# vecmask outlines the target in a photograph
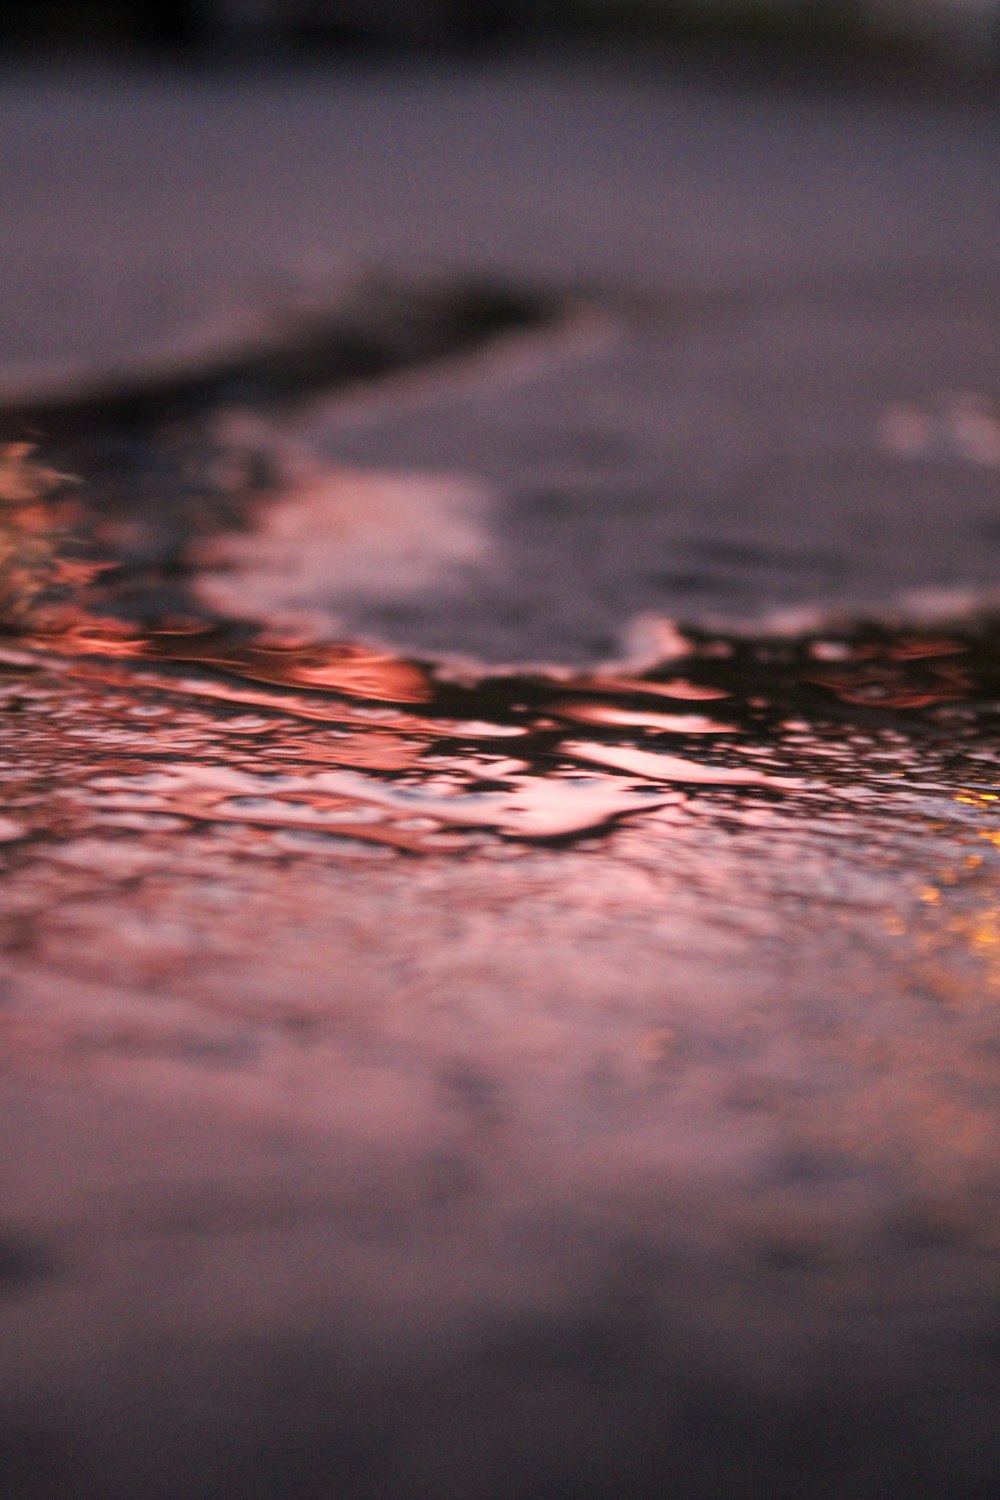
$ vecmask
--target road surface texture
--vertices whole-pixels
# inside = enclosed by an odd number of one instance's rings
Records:
[[[878,80],[594,55],[275,70],[9,69],[0,80],[5,241],[0,336],[5,449],[0,467],[0,761],[3,1188],[0,1213],[0,1467],[11,1500],[648,1500],[746,1496],[969,1500],[993,1489],[1000,1459],[1000,948],[996,582],[1000,437],[997,114],[984,98]]]

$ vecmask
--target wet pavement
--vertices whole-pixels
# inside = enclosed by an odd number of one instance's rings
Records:
[[[86,363],[100,402],[60,402],[66,375],[7,364],[20,400],[0,474],[0,730],[5,1163],[0,1252],[0,1441],[6,1493],[18,1497],[469,1497],[970,1496],[988,1492],[996,1471],[1000,1221],[998,624],[991,614],[1000,438],[989,160],[996,124],[975,105],[678,76],[561,73],[529,61],[488,73],[303,80],[269,143],[301,211],[355,257],[383,257],[389,271],[377,288],[329,296],[323,360],[298,332],[280,360],[170,357],[136,321],[122,339],[137,390],[88,348],[85,321],[25,324],[33,348]],[[278,98],[277,86],[194,85],[225,139],[201,155],[177,125],[192,97],[175,79],[133,79],[119,96],[51,77],[31,89],[20,169],[57,134],[70,87],[110,202],[120,203],[125,156],[149,196],[122,243],[156,248],[171,204],[186,233],[164,239],[191,305],[217,306],[220,286],[198,271],[233,213],[225,278],[277,251],[280,206],[225,197],[200,219],[191,206]],[[486,265],[500,323],[440,295]],[[403,241],[444,258],[430,292],[399,265]],[[107,134],[136,103],[171,131]],[[182,154],[178,175],[134,170],[144,151]],[[417,333],[385,351],[386,305]],[[393,119],[411,134],[405,161],[384,152]],[[418,190],[412,152],[439,165]],[[51,210],[36,195],[22,243]]]

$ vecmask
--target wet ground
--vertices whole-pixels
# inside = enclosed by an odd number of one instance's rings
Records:
[[[707,88],[622,81],[604,91],[597,150],[581,167],[564,114],[596,105],[593,82],[412,77],[399,98],[356,78],[327,107],[383,112],[351,146],[365,155],[398,112],[445,153],[438,193],[485,203],[454,169],[484,111],[522,100],[503,132],[476,137],[512,183],[521,148],[549,120],[546,182],[525,180],[504,257],[527,271],[371,282],[262,345],[65,384],[16,372],[0,479],[0,814],[4,1179],[0,1248],[0,1440],[6,1494],[19,1498],[202,1497],[610,1500],[611,1496],[970,1497],[990,1491],[998,1460],[1000,827],[1000,625],[992,614],[1000,437],[985,161],[993,130],[962,104],[875,110],[891,137],[841,163],[855,220],[833,233],[837,195],[808,197],[809,173],[844,113],[837,97],[735,105]],[[600,199],[636,204],[637,276],[609,214],[577,265],[543,276],[544,254]],[[745,108],[787,235],[766,229],[767,191],[746,194],[724,146],[740,139]],[[652,251],[669,175],[687,192],[667,277]],[[241,140],[252,95],[231,84],[201,100]],[[454,263],[477,265],[496,223],[467,212]],[[662,168],[649,123],[670,121],[698,147]],[[455,220],[412,199],[415,241],[454,232]],[[577,176],[558,216],[542,212],[557,160]],[[307,77],[297,104],[319,132],[321,90]],[[192,223],[191,261],[209,263],[214,230]],[[175,119],[187,107],[160,82],[153,105]],[[84,89],[98,137],[111,101]],[[175,185],[148,188],[164,216]]]
[[[322,494],[272,494],[241,446],[202,445],[190,429],[178,451],[200,457],[188,504],[168,445],[146,509],[132,443],[103,464],[90,486],[67,482],[29,451],[9,448],[4,469],[3,820],[4,1109],[10,1137],[3,1271],[8,1494],[446,1495],[787,1494],[820,1481],[828,1494],[974,1494],[994,1470],[998,1217],[998,633],[990,619],[736,636],[647,620],[627,660],[489,670],[223,613],[236,596],[269,604],[255,569],[338,587],[331,548],[309,561],[317,508],[391,597],[410,512],[438,521],[460,566],[476,510],[464,489],[341,471]],[[426,560],[418,546],[403,572],[411,589]],[[305,507],[305,535],[279,521]],[[388,506],[394,547],[379,550]],[[163,523],[163,473],[175,499]]]

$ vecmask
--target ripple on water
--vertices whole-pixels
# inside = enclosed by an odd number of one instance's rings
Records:
[[[632,676],[541,672],[452,680],[446,671],[357,645],[241,636],[217,626],[157,631],[90,619],[20,634],[20,660],[5,667],[8,710],[16,711],[21,746],[30,724],[41,737],[36,764],[49,768],[87,759],[87,775],[74,781],[73,795],[97,816],[127,813],[203,825],[240,822],[256,828],[337,827],[338,836],[389,842],[412,853],[437,851],[436,831],[467,830],[467,848],[485,831],[508,839],[555,840],[590,834],[669,806],[680,808],[715,794],[720,817],[780,803],[791,816],[928,795],[933,800],[993,785],[981,759],[993,724],[991,657],[986,640],[927,642],[907,633],[869,630],[845,637],[835,667],[815,671],[815,642],[734,642],[723,657],[712,640],[692,637],[683,681],[675,677],[677,661]],[[647,708],[677,691],[681,703],[697,691],[726,698],[727,720]],[[879,684],[879,694],[859,694],[858,681]]]
[[[8,629],[0,669],[11,768],[0,843],[34,849],[114,828],[134,839],[247,832],[247,849],[305,834],[295,848],[334,857],[348,840],[413,855],[467,854],[501,840],[529,845],[609,838],[622,825],[643,829],[647,841],[680,839],[682,829],[767,828],[831,829],[847,821],[868,837],[881,818],[962,821],[972,796],[991,797],[998,675],[992,626],[946,632],[872,626],[786,638],[731,640],[663,625],[666,660],[639,670],[456,672],[382,649],[238,621],[222,623],[162,611],[140,627],[127,619],[103,580],[115,565],[93,555],[58,476],[21,445],[4,450],[0,471],[3,608]],[[976,815],[993,815],[992,803],[981,800]]]

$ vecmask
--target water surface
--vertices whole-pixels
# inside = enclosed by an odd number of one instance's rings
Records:
[[[20,1435],[24,1374],[72,1396],[58,1439],[97,1495],[146,1471],[144,1441],[122,1444],[121,1415],[167,1429],[212,1368],[244,1412],[220,1446],[212,1420],[185,1420],[163,1471],[173,1482],[209,1471],[225,1493],[253,1494],[255,1427],[273,1430],[274,1493],[344,1478],[349,1493],[555,1494],[567,1483],[646,1494],[696,1465],[708,1496],[734,1471],[789,1490],[825,1466],[855,1486],[883,1445],[903,1435],[902,1484],[950,1474],[957,1407],[978,1412],[962,1463],[987,1473],[994,1429],[984,1406],[997,1308],[1000,923],[997,626],[984,617],[929,625],[877,622],[744,637],[647,620],[645,659],[499,669],[329,636],[307,621],[225,613],[218,542],[269,524],[234,455],[207,526],[202,477],[165,512],[154,481],[131,504],[59,478],[38,451],[5,454],[0,838],[6,1101],[25,1148],[11,1165],[11,1245],[38,1248],[11,1308],[4,1400]],[[558,1410],[556,1442],[539,1442],[526,1393]],[[152,1388],[141,1351],[151,1326],[166,1365]],[[347,1457],[328,1459],[331,1424],[352,1431]],[[377,1448],[361,1437],[368,1403],[382,1413]],[[437,1379],[451,1395],[433,1414],[419,1394]],[[103,1333],[114,1303],[121,1332],[109,1357]],[[48,1334],[30,1310],[60,1307]],[[518,1444],[491,1449],[499,1422]],[[312,1394],[286,1403],[308,1369]],[[931,1399],[953,1418],[926,1422]]]

